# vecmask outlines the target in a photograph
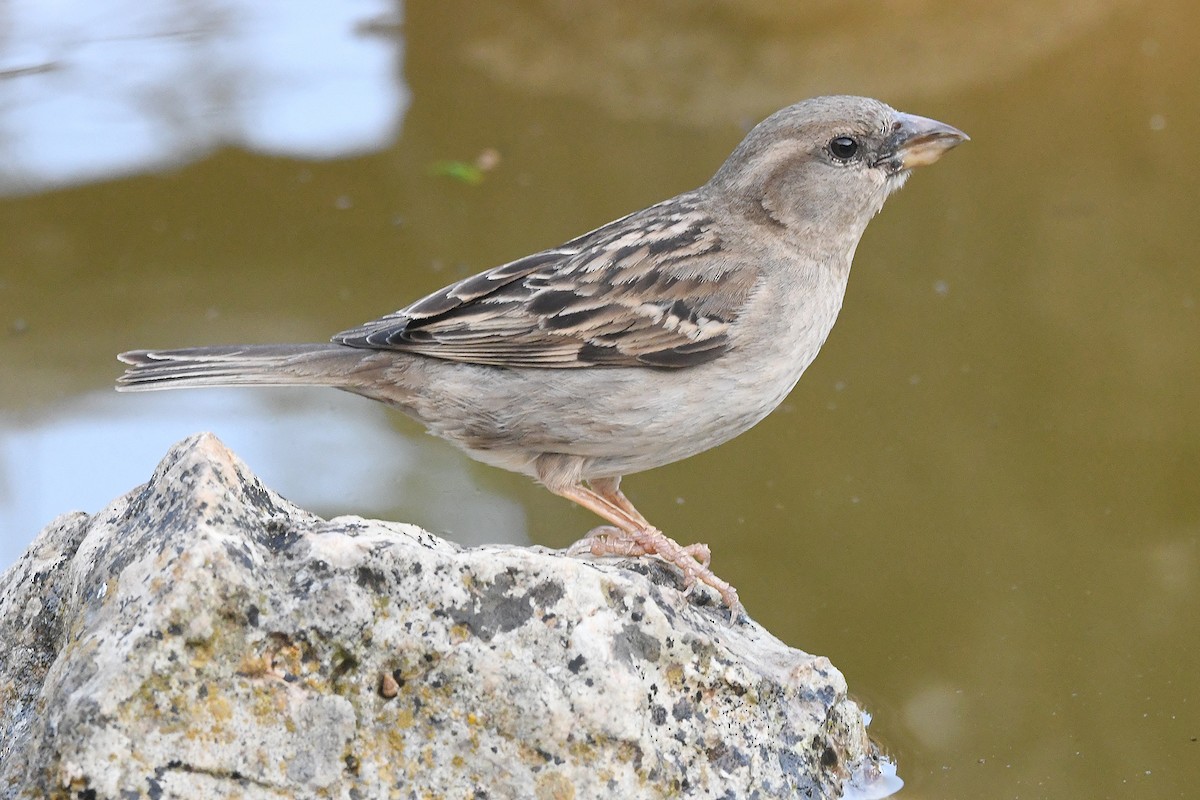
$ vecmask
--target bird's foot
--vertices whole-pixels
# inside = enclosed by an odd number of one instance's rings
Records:
[[[683,546],[653,527],[629,532],[613,526],[599,526],[568,548],[567,552],[572,555],[635,557],[655,555],[679,569],[683,574],[685,594],[690,594],[697,583],[702,583],[716,590],[731,612],[731,625],[743,611],[735,588],[715,575],[710,568],[711,552],[707,545],[700,543]]]
[[[614,526],[604,525],[592,529],[584,537],[567,548],[567,554],[574,555],[637,557],[660,554],[657,549],[648,550],[637,537]],[[695,543],[687,545],[679,545],[658,531],[660,536],[680,549],[705,568],[711,564],[711,550],[705,543]]]

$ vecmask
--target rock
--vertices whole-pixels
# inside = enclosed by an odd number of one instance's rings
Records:
[[[852,781],[879,786],[881,758],[866,736],[863,712],[847,698],[844,678],[826,659],[790,649],[750,620],[731,626],[715,595],[702,588],[683,596],[671,571],[656,561],[588,561],[537,548],[494,546],[463,549],[410,525],[343,517],[325,521],[286,502],[267,488],[213,436],[201,433],[173,447],[149,481],[95,515],[68,514],[52,522],[0,581],[0,797],[82,798],[492,798],[839,797]]]

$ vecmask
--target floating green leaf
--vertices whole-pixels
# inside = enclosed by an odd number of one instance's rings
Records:
[[[484,179],[484,171],[474,164],[453,160],[451,161],[440,161],[433,163],[430,167],[431,174],[450,178],[469,185],[479,185]]]

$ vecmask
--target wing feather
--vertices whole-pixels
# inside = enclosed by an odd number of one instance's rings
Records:
[[[757,270],[751,265],[722,258],[722,241],[697,194],[683,195],[621,219],[554,248],[488,270],[433,293],[403,309],[333,337],[333,342],[364,348],[405,351],[448,360],[511,367],[574,368],[597,365],[678,368],[707,363],[729,349],[728,331],[758,281]]]

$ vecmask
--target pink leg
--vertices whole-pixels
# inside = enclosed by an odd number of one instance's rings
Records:
[[[679,569],[683,574],[686,592],[699,582],[715,588],[731,611],[731,624],[742,610],[736,590],[728,583],[717,577],[708,566],[710,554],[706,545],[682,546],[652,526],[619,490],[619,478],[590,480],[590,487],[577,482],[567,486],[546,486],[552,491],[590,510],[612,523],[615,527],[603,526],[594,530],[584,539],[569,548],[569,552],[588,552],[597,556],[613,555],[630,556],[656,555]]]
[[[650,529],[654,528],[644,516],[640,514],[629,499],[619,489],[620,477],[589,480],[588,484],[599,496],[618,508],[640,523],[642,529]],[[685,552],[705,567],[711,564],[711,552],[708,546],[702,543],[694,543],[682,547]],[[609,530],[604,532],[603,527],[589,532],[589,538],[595,534],[602,533],[612,542],[620,533]],[[654,555],[654,551],[636,553],[632,552],[628,556]]]

